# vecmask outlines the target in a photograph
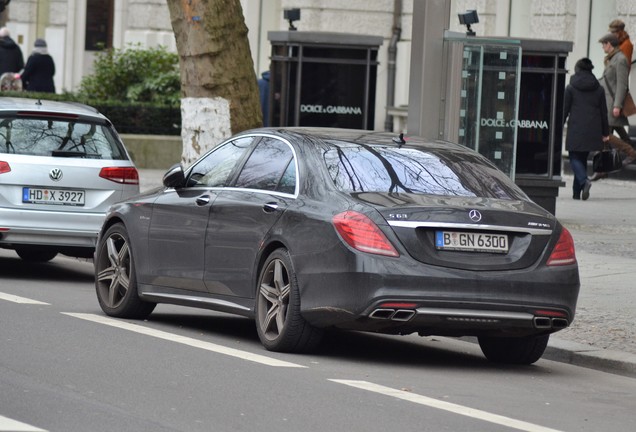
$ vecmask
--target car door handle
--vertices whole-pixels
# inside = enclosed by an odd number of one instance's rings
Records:
[[[270,213],[275,212],[278,208],[279,207],[277,203],[275,202],[271,202],[264,204],[263,209],[266,213]]]
[[[196,197],[196,201],[195,201],[198,206],[202,206],[206,205],[210,203],[210,196],[208,195],[204,195],[197,198]]]

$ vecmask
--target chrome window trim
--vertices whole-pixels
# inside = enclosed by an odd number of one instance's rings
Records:
[[[264,137],[276,139],[286,144],[292,151],[296,173],[296,181],[294,194],[285,193],[273,191],[269,191],[258,189],[254,189],[230,187],[211,187],[198,186],[187,188],[191,190],[199,189],[206,190],[227,190],[246,191],[260,193],[264,193],[268,195],[274,195],[284,197],[298,198],[300,186],[300,172],[299,168],[298,157],[294,147],[288,140],[277,135],[273,134],[259,132],[257,133],[249,133],[242,135],[238,135],[224,141],[207,152],[198,159],[200,160],[216,149],[229,142],[240,138],[251,137]],[[195,163],[184,172],[184,177],[187,178],[190,171],[197,165]],[[175,188],[167,188],[171,190]]]
[[[459,229],[493,231],[514,232],[525,232],[534,235],[552,235],[552,229],[544,229],[524,227],[503,226],[482,224],[459,223],[408,221],[388,221],[388,224],[393,227],[414,228],[434,228]]]

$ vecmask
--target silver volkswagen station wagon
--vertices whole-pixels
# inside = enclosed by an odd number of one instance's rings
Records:
[[[32,261],[49,261],[59,253],[79,257],[93,257],[98,232],[110,205],[139,193],[139,176],[134,164],[110,121],[93,107],[77,103],[18,98],[0,97],[0,248],[13,249],[22,259]]]

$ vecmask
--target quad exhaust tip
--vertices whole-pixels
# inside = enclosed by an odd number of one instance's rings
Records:
[[[375,319],[380,319],[405,322],[408,321],[416,314],[416,310],[404,309],[396,309],[383,308],[379,309],[375,309],[369,316],[370,318]]]
[[[563,329],[568,327],[569,323],[567,319],[563,318],[536,317],[533,320],[535,328],[540,329]]]

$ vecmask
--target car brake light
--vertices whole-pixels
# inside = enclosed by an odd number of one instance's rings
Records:
[[[5,161],[0,161],[0,174],[6,173],[11,171],[10,165]]]
[[[552,252],[547,262],[547,266],[555,266],[575,264],[577,262],[575,252],[574,241],[569,231],[564,227],[560,235],[559,239]]]
[[[133,167],[105,167],[101,169],[99,176],[103,178],[117,183],[128,184],[139,184],[139,177],[137,169]]]
[[[359,251],[376,254],[395,257],[399,256],[399,254],[383,233],[373,221],[363,214],[353,211],[346,211],[334,216],[332,221],[337,231],[345,242],[350,246]]]

